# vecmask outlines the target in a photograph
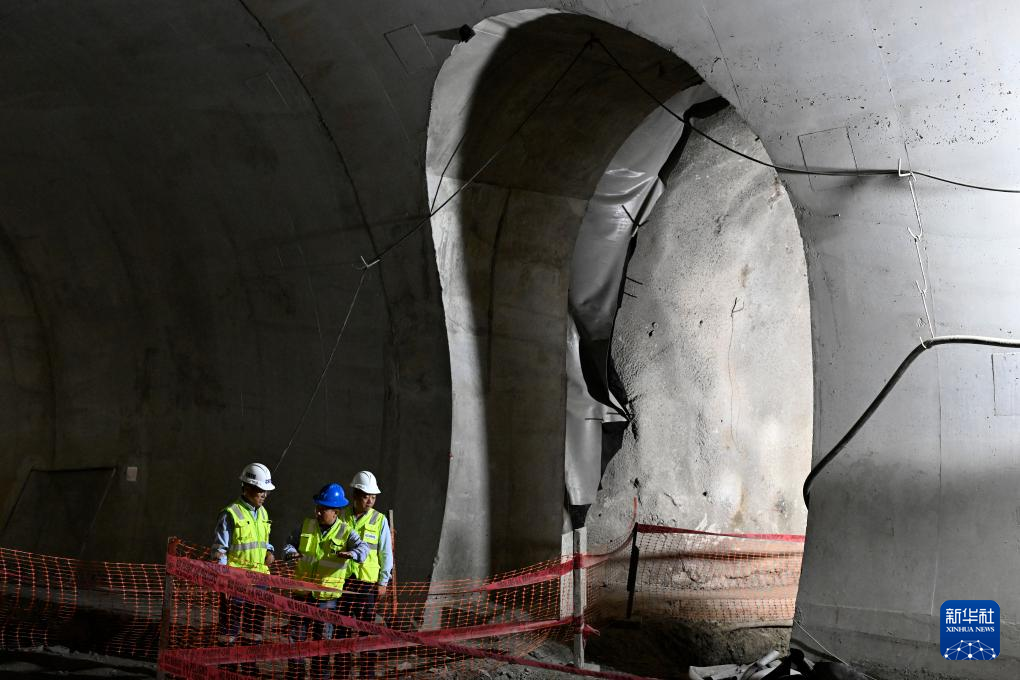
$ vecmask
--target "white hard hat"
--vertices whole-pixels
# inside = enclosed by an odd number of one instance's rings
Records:
[[[367,494],[380,494],[381,492],[377,484],[375,476],[369,471],[359,471],[353,478],[350,484],[351,488],[357,489]]]
[[[261,490],[267,491],[271,491],[275,489],[271,479],[271,472],[266,466],[260,463],[250,463],[243,469],[239,478],[243,483],[252,485]]]

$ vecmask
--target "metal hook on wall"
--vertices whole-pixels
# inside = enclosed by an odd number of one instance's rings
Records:
[[[926,269],[921,251],[921,240],[924,235],[923,223],[920,214],[919,207],[914,186],[914,174],[909,170],[904,172],[902,168],[902,159],[898,159],[897,166],[897,175],[901,178],[907,178],[918,229],[916,233],[908,225],[907,230],[913,241],[922,277],[923,285],[915,279],[914,283],[921,297],[925,320],[932,338],[936,336],[928,305],[927,297],[929,290],[929,283],[927,278]],[[923,347],[924,341],[922,337],[921,342]]]
[[[897,175],[901,178],[907,178],[910,190],[916,219],[918,226],[918,231],[916,234],[908,225],[907,231],[915,241],[923,237],[923,225],[920,218],[919,209],[914,186],[914,174],[909,170],[905,172],[902,169],[902,160],[898,159]]]

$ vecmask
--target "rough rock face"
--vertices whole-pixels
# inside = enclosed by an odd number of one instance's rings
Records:
[[[809,308],[804,250],[791,204],[774,171],[747,162],[695,135],[671,175],[651,220],[640,230],[612,351],[637,417],[624,436],[622,448],[607,467],[598,499],[588,516],[594,542],[610,539],[624,532],[631,518],[632,498],[637,495],[641,521],[709,530],[803,532],[807,518],[799,488],[810,467],[812,420],[812,375]],[[698,125],[715,138],[759,158],[767,158],[758,140],[734,111],[730,108]]]

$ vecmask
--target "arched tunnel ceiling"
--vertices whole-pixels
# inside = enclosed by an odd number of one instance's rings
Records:
[[[19,404],[49,432],[25,437],[3,467],[140,465],[139,483],[119,477],[99,525],[130,524],[128,543],[104,530],[92,541],[95,554],[155,559],[174,516],[188,514],[188,537],[203,541],[207,516],[228,500],[234,471],[251,456],[268,457],[282,449],[355,284],[357,257],[385,245],[427,213],[424,155],[432,82],[453,45],[452,29],[535,3],[382,2],[144,3],[108,0],[82,5],[51,1],[7,3],[0,14],[0,222],[11,246],[3,265],[4,299],[22,301],[4,321],[9,337],[16,317],[31,329],[7,353],[12,364],[36,366],[32,376],[3,383],[2,403]],[[1010,3],[686,3],[574,0],[548,4],[603,19],[677,53],[737,108],[777,163],[867,168],[905,165],[977,183],[1016,186],[1020,130],[1015,124],[1020,10]],[[853,461],[820,480],[812,510],[800,610],[804,621],[851,656],[867,653],[896,665],[922,665],[935,606],[961,582],[997,599],[1005,611],[1020,608],[1008,574],[1016,558],[1013,550],[1017,442],[1011,416],[996,414],[989,353],[961,350],[930,355],[846,454]],[[443,339],[419,331],[443,323],[430,238],[421,231],[370,273],[363,316],[352,326],[340,367],[281,479],[278,522],[289,524],[324,475],[341,479],[367,463],[390,470],[394,497],[422,517],[440,513],[449,438],[449,373]],[[824,183],[785,177],[806,243],[812,307],[816,455],[841,434],[919,334],[918,258],[905,228],[915,216],[903,181],[879,179]],[[1016,310],[1020,218],[1012,195],[982,194],[919,181],[917,191],[926,237],[922,252],[936,330],[1005,335],[1020,330]],[[407,535],[411,553],[434,555],[438,523]],[[7,476],[3,493],[10,499],[20,480]]]
[[[657,105],[637,88],[600,48],[584,45],[589,37],[596,34],[659,97],[664,99],[702,80],[691,67],[656,45],[619,28],[588,17],[552,12],[514,12],[478,26],[481,36],[459,47],[446,63],[432,103],[432,133],[427,153],[427,169],[443,178],[468,180],[495,152],[500,151],[475,182],[541,192],[554,192],[587,201],[623,140]],[[514,131],[524,119],[528,123],[515,135]]]

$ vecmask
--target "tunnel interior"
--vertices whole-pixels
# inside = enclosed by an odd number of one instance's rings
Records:
[[[495,160],[431,222],[446,325],[418,331],[430,354],[407,353],[396,339],[409,333],[401,260],[359,274],[360,257],[384,241],[357,218],[365,211],[313,97],[249,16],[236,37],[216,30],[227,18],[180,28],[188,46],[232,54],[215,74],[171,50],[139,71],[111,67],[166,17],[125,17],[112,46],[60,40],[26,45],[13,38],[40,30],[41,14],[15,13],[6,24],[12,92],[46,81],[48,90],[2,113],[22,134],[6,140],[3,287],[9,429],[5,427],[4,540],[29,549],[32,498],[56,496],[88,515],[50,543],[52,550],[90,557],[157,561],[170,534],[204,542],[209,516],[230,499],[239,467],[259,458],[276,470],[275,517],[280,527],[294,527],[317,487],[366,467],[387,469],[384,504],[423,519],[405,538],[407,575],[491,573],[558,555],[563,524],[563,456],[567,301],[573,242],[597,186],[625,142],[658,107],[586,39],[595,34],[663,100],[702,82],[694,69],[650,41],[595,19],[547,11],[526,11],[487,19],[444,64],[434,92],[426,158],[429,208],[443,201],[499,150]],[[643,518],[715,529],[797,529],[805,520],[782,469],[805,464],[810,416],[810,363],[802,250],[782,184],[712,152],[696,137],[669,175],[629,263],[642,288],[627,284],[612,351],[634,414],[591,513],[593,537],[610,538],[632,518],[631,499],[637,495]],[[730,110],[704,122],[741,148],[756,150],[754,136]],[[69,32],[97,17],[74,9],[61,25]],[[430,422],[431,440],[400,433],[421,420]],[[118,104],[78,84],[102,80]],[[340,327],[344,343],[333,364],[324,370]],[[387,238],[414,223],[404,220],[387,224]],[[355,288],[359,307],[343,326]],[[564,81],[549,88],[576,57]]]
[[[820,644],[891,675],[966,677],[938,653],[939,604],[965,592],[1003,602],[1003,660],[980,668],[983,679],[1017,676],[1017,595],[1008,576],[1015,561],[1018,397],[1015,298],[1020,245],[1016,199],[1017,12],[1008,6],[784,3],[669,3],[620,0],[476,3],[171,2],[14,0],[0,10],[0,366],[0,549],[152,566],[163,564],[169,535],[205,547],[217,512],[237,495],[241,467],[257,459],[273,468],[273,542],[287,540],[322,485],[370,468],[381,477],[380,509],[395,511],[402,579],[423,583],[482,577],[571,555],[563,534],[578,523],[563,502],[585,484],[590,545],[621,537],[632,520],[717,531],[807,533],[796,611],[804,645]],[[997,338],[996,348],[931,347],[815,485],[809,522],[797,488],[810,464],[837,443],[907,353],[943,332]],[[783,166],[780,177],[692,134],[675,158],[678,129],[644,140],[665,114],[655,102],[705,103],[706,89],[729,105],[696,117],[696,125],[739,152]],[[583,378],[611,381],[618,407],[586,381],[591,432],[616,436],[584,450],[593,475],[576,484],[574,345]],[[595,272],[627,264],[599,295],[619,307],[597,336],[576,315],[578,260]],[[579,256],[607,233],[626,257]],[[628,176],[642,191],[613,196],[606,180]],[[612,212],[616,231],[589,232],[593,213]],[[595,35],[650,92],[642,93],[597,44]],[[622,161],[635,148],[647,150],[645,166]]]

